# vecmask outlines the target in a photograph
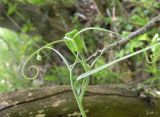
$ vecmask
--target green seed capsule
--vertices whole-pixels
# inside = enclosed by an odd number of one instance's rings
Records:
[[[82,39],[80,35],[77,35],[74,39],[74,37],[78,32],[79,31],[75,29],[71,31],[67,33],[66,32],[64,39],[66,39],[66,44],[71,51],[74,52],[82,52],[85,46],[84,45],[84,40]]]

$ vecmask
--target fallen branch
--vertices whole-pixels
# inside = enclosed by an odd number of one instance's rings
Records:
[[[70,86],[55,86],[53,87],[45,87],[37,89],[18,91],[13,92],[9,93],[0,94],[0,117],[32,117],[30,116],[37,117],[76,117],[80,116],[80,114]],[[132,90],[134,89],[130,86],[124,85],[101,85],[97,86],[89,86],[89,87],[84,98],[84,104],[86,112],[88,117],[98,117],[96,116],[103,117],[128,117],[132,115],[134,117],[140,116],[142,117],[146,117],[146,114],[150,114],[150,112],[152,112],[150,117],[159,117],[160,115],[159,107],[160,103],[160,99],[158,98],[151,97],[155,103],[157,105],[151,105],[150,98],[144,98],[144,99],[139,96],[137,90]],[[140,93],[142,96],[146,94]]]

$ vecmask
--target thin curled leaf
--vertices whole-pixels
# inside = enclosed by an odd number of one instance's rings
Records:
[[[52,42],[42,47],[29,56],[28,59],[27,59],[22,67],[22,74],[24,78],[30,80],[34,80],[38,75],[38,68],[35,66],[30,66],[28,69],[28,70],[33,69],[35,69],[36,72],[34,76],[30,77],[27,76],[24,71],[25,71],[25,68],[27,64],[31,59],[31,58],[45,48],[50,46],[51,45],[58,43],[64,42],[64,40],[58,40],[53,42]]]
[[[118,36],[122,36],[121,35],[117,33],[103,28],[97,27],[88,27],[86,28],[85,28],[81,30],[74,35],[73,39],[80,35],[82,33],[89,30],[97,30],[106,32],[114,34]]]

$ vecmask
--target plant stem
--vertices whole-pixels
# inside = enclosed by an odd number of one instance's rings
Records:
[[[82,115],[82,117],[86,117],[86,112],[85,114],[84,108],[82,102],[82,101],[76,92],[76,90],[75,90],[72,76],[72,70],[70,70],[70,77],[71,87],[76,100],[78,104],[78,106]]]
[[[83,81],[81,89],[80,99],[83,100],[84,95],[86,90],[89,83],[89,79],[87,78],[86,77]],[[80,55],[82,56],[80,56],[82,60],[82,62],[81,63],[85,71],[86,72],[90,70],[90,66],[87,65],[86,60],[87,59],[85,59],[83,54]]]
[[[77,101],[80,111],[82,115],[82,117],[86,117],[86,114],[81,100],[80,99],[80,98],[77,99],[80,101]]]

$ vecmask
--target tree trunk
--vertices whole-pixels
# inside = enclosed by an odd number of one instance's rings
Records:
[[[76,117],[80,116],[79,110],[71,89],[70,86],[55,86],[53,87],[45,87],[38,89],[33,89],[13,92],[1,94],[0,97],[0,117]],[[90,86],[88,89],[83,101],[85,109],[86,112],[88,117],[159,117],[160,115],[160,109],[159,111],[160,103],[160,99],[156,98],[148,97],[150,98],[141,98],[140,93],[138,93],[139,91],[134,90],[128,86],[120,85],[100,85],[98,86]],[[153,101],[154,99],[154,103],[152,103]]]

